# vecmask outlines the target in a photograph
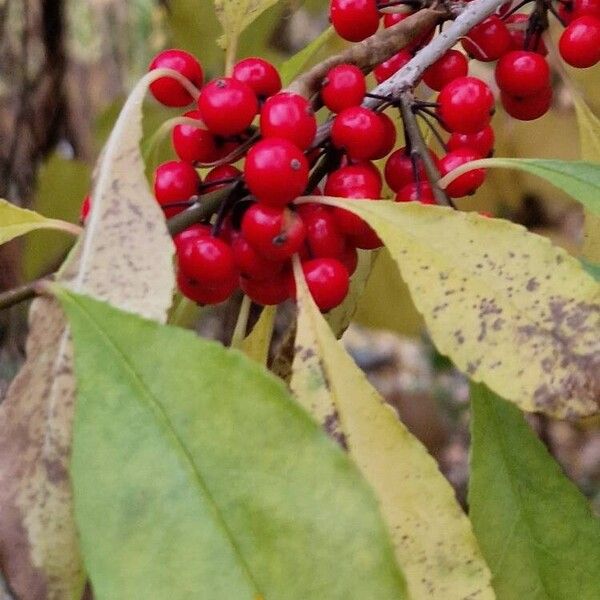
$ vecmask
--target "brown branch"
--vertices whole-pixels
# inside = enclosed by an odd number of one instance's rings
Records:
[[[0,293],[0,309],[5,309],[13,306],[19,303],[33,298],[38,295],[45,293],[47,284],[52,281],[52,277],[39,279],[2,293]]]

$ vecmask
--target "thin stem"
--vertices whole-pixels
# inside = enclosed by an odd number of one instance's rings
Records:
[[[251,299],[246,295],[244,295],[242,300],[238,317],[232,338],[230,347],[240,349],[243,341],[246,336],[247,327],[252,303]]]
[[[447,151],[447,146],[443,139],[441,135],[433,123],[420,111],[417,114],[425,123],[433,134],[441,148],[445,151]]]
[[[425,144],[413,110],[413,97],[411,93],[405,92],[400,96],[400,108],[403,121],[405,127],[411,144],[411,151],[415,151],[419,156],[423,163],[428,178],[431,184],[434,196],[438,204],[445,206],[452,206],[452,203],[446,194],[437,184],[440,178],[440,174]]]
[[[9,308],[17,304],[35,297],[42,294],[46,291],[47,284],[54,280],[52,276],[44,278],[41,278],[0,294],[0,310],[3,309]]]

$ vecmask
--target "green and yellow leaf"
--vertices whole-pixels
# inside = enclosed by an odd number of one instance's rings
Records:
[[[300,269],[296,266],[295,272],[299,311],[295,355],[291,387],[300,404],[306,408],[331,436],[347,449],[378,497],[382,513],[393,538],[397,560],[406,576],[410,597],[415,598],[457,600],[471,597],[494,599],[489,571],[482,557],[468,520],[456,500],[452,488],[439,471],[436,463],[419,441],[405,428],[391,408],[387,406],[335,337],[310,296]]]
[[[255,324],[250,333],[242,340],[240,349],[250,358],[262,365],[266,365],[268,357],[273,331],[276,313],[277,311],[275,306],[266,306],[263,309],[258,320]]]

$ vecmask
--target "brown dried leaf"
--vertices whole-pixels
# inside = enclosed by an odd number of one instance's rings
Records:
[[[75,389],[72,367],[72,348],[62,312],[54,300],[39,298],[32,305],[30,315],[30,333],[27,345],[27,361],[11,385],[0,411],[0,565],[11,587],[18,596],[29,600],[81,598],[85,577],[79,553],[71,505],[72,498],[68,474]],[[174,282],[172,262],[173,247],[162,214],[147,185],[138,146],[141,135],[141,108],[149,77],[139,83],[125,105],[99,162],[93,194],[93,207],[85,233],[61,269],[60,280],[71,288],[109,302],[122,309],[164,322],[171,301]]]

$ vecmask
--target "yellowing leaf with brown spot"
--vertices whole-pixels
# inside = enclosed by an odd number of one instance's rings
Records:
[[[497,393],[528,411],[538,411],[560,418],[590,415],[598,412],[600,396],[600,286],[583,269],[578,261],[544,238],[508,221],[416,203],[361,202],[321,197],[320,202],[346,208],[365,219],[377,232],[394,258],[437,347],[474,380],[484,382]]]
[[[572,91],[579,130],[582,160],[600,163],[600,121],[577,92]],[[600,263],[600,217],[586,210],[585,214],[583,256],[592,262]]]
[[[276,306],[266,306],[263,309],[258,320],[255,324],[250,333],[241,342],[240,350],[250,358],[261,364],[266,365],[269,353],[269,349],[272,337],[276,312]]]
[[[30,313],[30,333],[27,343],[27,360],[13,381],[0,409],[0,564],[10,586],[19,597],[29,600],[80,599],[85,579],[72,513],[72,498],[68,474],[75,389],[71,343],[62,311],[54,300],[40,297],[33,302]],[[84,234],[61,270],[60,280],[67,285],[126,310],[164,322],[171,300],[174,281],[172,262],[173,246],[160,209],[148,188],[138,145],[141,134],[141,106],[149,78],[145,77],[135,89],[125,105],[100,160],[92,193],[92,210]]]
[[[438,470],[437,464],[418,440],[405,428],[391,408],[386,404],[336,339],[308,292],[301,270],[295,267],[299,314],[291,388],[298,400],[350,454],[375,492],[394,544],[396,558],[405,575],[411,597],[416,599],[445,600],[461,600],[467,598],[494,599],[490,572],[482,557],[468,519],[456,501],[453,490]]]
[[[62,231],[73,235],[77,235],[82,231],[78,226],[68,222],[56,219],[47,218],[36,212],[31,210],[20,208],[5,200],[0,199],[0,244],[3,244],[17,237],[38,229],[52,229]]]

